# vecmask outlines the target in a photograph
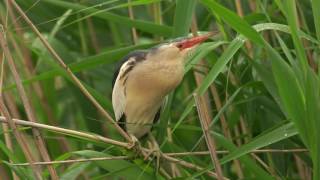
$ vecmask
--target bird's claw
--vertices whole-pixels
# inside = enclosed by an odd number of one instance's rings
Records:
[[[130,135],[131,138],[131,142],[128,148],[128,149],[132,149],[135,155],[133,156],[137,157],[142,154],[143,157],[146,157],[147,156],[145,151],[142,150],[142,147],[140,143],[137,138],[133,135]]]
[[[133,135],[130,135],[131,141],[129,144],[128,150],[129,149],[133,149],[138,146],[140,146],[138,139]]]
[[[155,142],[157,141],[151,141],[153,142],[148,141],[148,145],[150,149],[150,151],[148,151],[144,159],[145,160],[149,159],[152,154],[154,159],[155,157],[156,159],[156,166],[157,172],[160,167],[160,161],[162,154],[161,150],[157,143]]]

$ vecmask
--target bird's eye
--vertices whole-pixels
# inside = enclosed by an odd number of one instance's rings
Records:
[[[179,44],[181,43],[177,44],[177,46],[176,47],[180,49],[183,47],[183,44]]]

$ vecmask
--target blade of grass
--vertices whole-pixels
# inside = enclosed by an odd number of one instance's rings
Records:
[[[259,135],[253,139],[248,143],[239,147],[226,156],[221,159],[221,163],[224,164],[240,157],[251,152],[252,151],[272,144],[276,142],[278,142],[284,139],[287,139],[293,136],[298,134],[298,133],[293,123],[287,123],[280,126],[273,128],[269,129],[271,130],[264,131],[264,133]]]
[[[91,56],[83,58],[77,62],[72,63],[68,65],[72,72],[76,73],[81,71],[88,70],[92,69],[104,64],[110,64],[115,62],[120,59],[128,53],[133,50],[146,48],[151,46],[154,45],[153,43],[151,44],[147,44],[130,46],[113,50],[110,50],[104,51],[96,55]],[[55,68],[49,71],[45,72],[44,72],[31,78],[27,80],[23,80],[23,85],[27,85],[33,82],[38,81],[49,79],[53,77],[64,75],[63,70],[62,68]],[[3,88],[3,92],[4,91],[10,90],[16,87],[15,85],[10,85],[8,86]]]
[[[276,51],[266,42],[266,48],[269,54],[272,64],[272,69],[275,80],[278,90],[278,92],[289,120],[290,118],[295,123],[304,142],[307,146],[310,145],[309,139],[306,135],[306,125],[303,121],[305,118],[305,98],[303,93],[302,88],[292,70],[288,65]]]
[[[173,28],[164,25],[160,25],[145,21],[139,20],[132,20],[129,18],[111,13],[99,10],[95,8],[89,8],[83,5],[78,4],[59,0],[43,0],[43,2],[49,3],[60,7],[67,8],[75,10],[82,10],[83,13],[88,14],[93,14],[93,16],[112,22],[121,24],[121,25],[129,27],[134,27],[143,31],[148,32],[154,34],[156,34],[167,37],[171,35],[172,29]]]
[[[174,18],[173,31],[172,37],[178,37],[185,36],[188,34],[190,25],[191,25],[193,12],[194,12],[195,6],[197,1],[195,0],[187,0],[189,1],[181,0],[177,0],[176,5],[176,9]]]
[[[319,10],[320,4],[320,0],[311,0],[312,6],[313,15],[314,21],[316,32],[317,39],[320,40],[320,8]]]
[[[242,34],[247,37],[247,38],[260,45],[264,44],[263,43],[261,36],[257,33],[257,31],[250,26],[246,21],[241,18],[235,13],[222,6],[215,1],[213,0],[201,0],[202,3],[212,11],[214,15],[217,15],[223,19],[224,21],[238,32]]]
[[[298,27],[299,27],[297,23],[298,21],[298,17],[297,13],[295,0],[291,0],[293,1],[284,1],[284,3],[285,11],[288,22],[293,40],[297,55],[298,60],[300,64],[300,67],[303,71],[305,73],[308,66],[307,62],[309,62],[307,60],[305,51],[301,41],[298,35]]]

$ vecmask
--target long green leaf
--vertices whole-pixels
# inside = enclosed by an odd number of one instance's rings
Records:
[[[287,1],[284,1],[286,14],[289,25],[291,32],[291,33],[296,50],[297,55],[300,65],[303,70],[305,73],[308,66],[308,64],[305,51],[301,41],[298,35],[298,18],[296,9],[296,5],[295,0],[291,0]]]
[[[95,162],[95,164],[104,169],[110,172],[117,172],[113,174],[115,178],[135,179],[139,176],[141,180],[146,179],[154,179],[155,177],[147,172],[145,172],[136,165],[129,162],[125,160],[110,160],[106,161],[99,161]],[[81,151],[73,152],[73,154],[79,155],[83,157],[89,158],[106,157],[111,156],[107,154],[102,152],[101,152],[89,150],[85,150]]]
[[[181,0],[177,0],[176,5],[176,9],[174,18],[173,33],[172,37],[176,37],[185,36],[188,34],[189,30],[191,24],[194,11],[197,0],[187,0],[189,1]]]
[[[266,48],[271,60],[272,64],[272,68],[273,74],[275,78],[279,94],[288,119],[292,119],[296,125],[299,132],[304,142],[307,146],[310,145],[308,139],[305,134],[307,130],[304,122],[303,121],[305,118],[305,98],[303,93],[302,88],[292,70],[289,66],[275,50],[267,43],[265,43]]]
[[[268,132],[265,132],[265,133],[258,136],[253,139],[248,143],[240,147],[233,151],[229,154],[221,159],[221,163],[224,164],[240,157],[251,152],[251,151],[259,149],[269,145],[280,141],[284,139],[286,139],[295,135],[298,133],[293,123],[288,123],[286,124],[279,126],[281,127],[274,128]]]
[[[223,19],[224,21],[238,32],[242,34],[248,38],[249,39],[258,44],[262,45],[262,39],[260,35],[258,34],[256,30],[251,27],[248,23],[233,12],[224,7],[213,0],[201,0],[201,2],[209,8],[213,12]]]
[[[108,12],[99,10],[95,8],[89,8],[83,5],[77,4],[75,3],[58,0],[43,0],[43,2],[46,2],[51,4],[54,5],[75,10],[83,10],[80,12],[87,14],[91,14],[95,17],[97,17],[111,22],[118,23],[124,26],[129,27],[134,27],[143,31],[167,37],[171,35],[172,32],[172,28],[164,25],[160,25],[145,21],[139,20],[133,20],[127,17],[122,16],[118,15]]]
[[[312,8],[314,21],[316,31],[317,39],[320,40],[320,7],[319,9],[320,5],[320,0],[311,0],[312,4]]]

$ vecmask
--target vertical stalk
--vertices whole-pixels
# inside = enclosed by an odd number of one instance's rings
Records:
[[[21,40],[22,43],[18,45],[15,40],[14,41],[13,35],[8,32],[9,36],[9,40],[10,39],[13,46],[16,51],[19,58],[25,66],[23,66],[24,70],[25,70],[26,76],[27,79],[32,77],[35,73],[35,69],[31,59],[30,51],[26,48],[24,33],[18,21],[16,21],[16,17],[13,11],[11,6],[12,4],[7,0],[6,0],[6,4],[8,11],[8,13],[13,23],[14,28],[17,35]],[[41,82],[35,82],[31,84],[31,92],[35,93],[40,103],[40,104],[48,118],[48,122],[52,125],[56,125],[57,120],[55,119],[51,108],[44,94],[43,89],[40,83]],[[70,149],[68,144],[65,138],[63,138],[58,142],[62,152],[66,152]],[[31,93],[28,94],[31,95]]]
[[[136,29],[133,27],[131,28],[132,34],[132,36],[134,44],[137,44],[138,40],[138,37]],[[134,19],[134,14],[132,6],[130,5],[131,1],[132,0],[128,0],[129,5],[128,7],[128,11],[130,19],[134,20],[132,19]]]
[[[34,162],[34,158],[32,155],[30,148],[27,143],[25,136],[21,133],[20,133],[15,124],[12,120],[11,116],[5,104],[4,103],[2,94],[0,94],[0,110],[4,116],[8,119],[8,123],[13,132],[16,139],[21,147],[24,154],[27,160],[31,165],[31,167],[35,176],[35,178],[39,180],[42,179],[40,170],[33,164]],[[8,47],[4,37],[3,30],[3,28],[0,24],[0,42],[1,46],[4,51],[5,55],[6,54],[10,51],[7,50]]]
[[[85,34],[83,21],[80,21],[77,23],[78,25],[80,37],[81,48],[84,55],[88,55],[88,48],[86,40],[86,38]],[[81,14],[79,13],[78,12],[77,16],[80,20],[81,17]]]
[[[236,8],[237,12],[240,17],[243,17],[244,15],[243,10],[241,4],[241,0],[235,0]],[[245,45],[248,51],[249,56],[252,57],[253,57],[252,45],[248,40],[247,42],[246,40]]]
[[[10,151],[13,151],[13,147],[11,138],[9,132],[9,128],[8,124],[2,124],[3,133],[4,137],[5,143],[7,147]],[[1,57],[0,55],[0,95],[1,97],[3,93],[2,91],[3,85],[4,73],[4,54],[3,52]],[[19,179],[15,172],[12,171],[12,175],[14,180],[18,180]],[[12,162],[10,159],[9,162]],[[2,114],[1,111],[0,114]]]
[[[164,24],[163,23],[162,15],[161,2],[156,2],[152,4],[152,9],[154,10],[152,10],[155,23],[160,25]],[[155,37],[155,39],[159,41],[163,40],[163,37]]]
[[[43,179],[42,178],[41,173],[39,168],[34,165],[34,158],[28,145],[25,136],[20,133],[12,119],[8,110],[3,101],[2,96],[0,96],[0,110],[4,116],[8,121],[8,123],[13,132],[18,143],[21,147],[24,154],[27,160],[30,164],[32,170],[36,179],[39,180]]]
[[[75,84],[81,91],[93,104],[101,113],[117,130],[127,141],[132,143],[132,141],[128,134],[121,128],[103,108],[97,101],[88,91],[78,78],[74,75],[70,69],[56,52],[42,35],[32,22],[26,15],[23,11],[15,1],[16,0],[9,0],[13,5],[18,12],[36,34],[39,38],[43,44],[48,50],[54,58],[59,64],[66,72],[71,78]]]
[[[99,43],[98,41],[96,32],[93,25],[92,18],[90,17],[86,19],[87,24],[89,31],[90,35],[91,43],[96,53],[100,52],[100,48]]]
[[[210,130],[209,126],[210,122],[211,121],[205,108],[203,108],[205,104],[205,102],[203,98],[203,96],[199,96],[196,94],[194,94],[195,103],[198,111],[198,114],[200,121],[207,145],[207,146],[209,150],[211,159],[216,171],[218,180],[223,180],[223,176],[222,169],[219,162],[218,157],[216,153],[216,147],[214,139],[210,134]],[[212,127],[211,127],[212,129],[214,128]]]
[[[36,122],[36,118],[34,112],[34,111],[28,98],[25,90],[22,84],[22,82],[15,65],[9,49],[7,44],[5,42],[3,29],[1,29],[0,36],[2,42],[1,42],[5,55],[7,59],[10,70],[11,71],[17,86],[17,89],[21,99],[29,121]],[[32,130],[35,140],[38,149],[42,157],[45,161],[51,161],[43,139],[38,129],[33,128]],[[53,180],[54,179],[58,179],[57,173],[56,172],[52,165],[47,165],[48,169]]]
[[[221,101],[217,92],[217,90],[214,83],[210,86],[210,90],[212,95],[214,99],[214,101],[218,111],[221,109]],[[232,140],[231,133],[228,127],[226,119],[223,113],[220,118],[221,123],[224,134],[228,139]],[[243,174],[240,163],[238,160],[235,160],[234,162],[236,169],[237,174],[239,178],[243,178]],[[195,15],[192,22],[192,25],[191,30],[194,36],[198,35],[197,34],[197,23],[195,17]],[[198,77],[202,75],[194,71],[194,73],[198,87],[201,84],[203,77]],[[210,102],[206,102],[206,106],[205,107],[209,113],[210,106]],[[203,96],[208,97],[208,98],[205,99],[209,99],[209,98],[208,92]],[[200,63],[206,65],[205,61],[201,60]],[[210,120],[212,119],[210,116]]]

